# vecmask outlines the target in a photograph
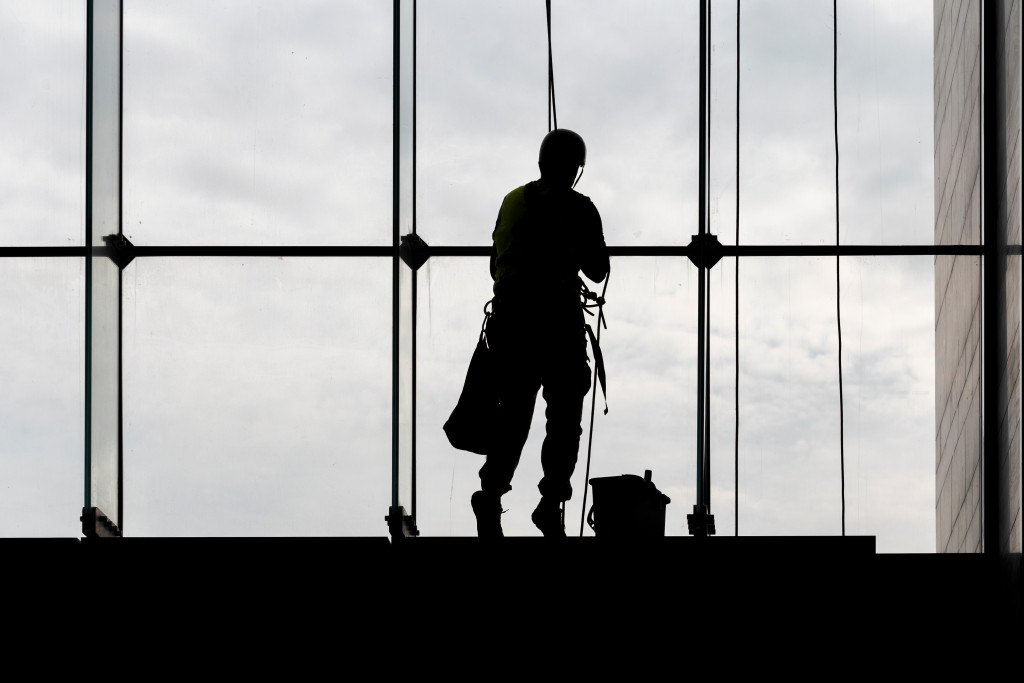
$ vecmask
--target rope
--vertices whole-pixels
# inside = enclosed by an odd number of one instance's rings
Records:
[[[836,302],[838,345],[838,367],[840,422],[841,487],[842,511],[842,535],[845,536],[845,468],[844,435],[843,381],[842,368],[842,341],[840,299],[840,258],[837,253],[836,260],[836,286],[837,298]],[[840,238],[839,187],[839,142],[838,119],[837,51],[838,40],[837,19],[837,0],[833,0],[833,77],[834,111],[834,132],[836,168],[835,179],[836,246],[839,246]]]
[[[595,347],[595,365],[592,383],[592,399],[591,414],[588,438],[587,458],[584,482],[584,492],[580,526],[580,536],[583,536],[586,513],[586,508],[593,439],[593,433],[596,410],[596,399],[599,376],[600,365],[596,357],[598,351]],[[551,30],[551,0],[545,0],[548,50],[548,132],[558,128],[553,65],[553,56]],[[600,297],[592,297],[587,289],[583,304],[583,311],[589,313],[588,308],[598,307],[597,329],[594,347],[599,346],[602,327],[607,326],[603,311],[605,296],[610,278],[610,268],[605,280]],[[564,527],[565,505],[563,501],[561,511]],[[587,299],[596,299],[595,303],[591,304],[586,303]],[[573,188],[582,176],[582,171],[574,183]],[[607,397],[606,399],[605,413],[607,413]],[[603,373],[600,377],[603,386]]]
[[[596,408],[596,399],[598,384],[598,364],[595,351],[595,366],[592,381],[592,398],[591,415],[588,436],[588,443],[584,482],[584,490],[579,535],[583,538],[588,492],[588,487],[592,450],[593,436]],[[599,345],[602,326],[606,327],[606,320],[603,313],[603,307],[610,277],[610,266],[609,271],[605,278],[601,295],[596,300],[595,304],[590,305],[584,304],[584,312],[596,305],[598,310],[596,341],[595,345]],[[607,395],[605,412],[607,414]],[[563,504],[563,516],[564,514],[564,502]]]
[[[705,320],[705,356],[703,360],[705,377],[704,446],[703,474],[704,501],[707,511],[711,510],[710,470],[711,428],[711,348],[711,286],[712,282],[710,266],[706,270],[706,277],[705,301],[701,304],[706,307]],[[710,204],[710,165],[712,137],[711,132],[712,111],[711,82],[712,65],[711,34],[711,3],[707,2],[707,9],[707,85],[706,96],[707,120],[706,133],[707,141],[705,163],[709,180],[705,185],[705,215],[701,217],[707,226],[707,233],[711,232],[710,213],[707,208]]]
[[[712,394],[711,381],[711,327],[710,316],[712,308],[711,303],[712,280],[709,268],[707,268],[706,298],[704,304],[707,311],[705,315],[705,355],[704,364],[705,378],[705,428],[704,433],[705,455],[703,465],[703,484],[705,493],[704,502],[706,508],[710,513],[711,507],[710,466],[711,454],[711,398]],[[709,143],[710,141],[710,125],[709,127]]]
[[[734,389],[735,401],[734,456],[734,535],[738,536],[739,434],[739,275],[739,267],[740,259],[736,257],[735,276],[735,322],[734,326],[735,338],[735,385]],[[736,143],[735,181],[736,185],[736,212],[735,244],[739,246],[740,207],[740,72],[740,2],[737,0],[736,9]]]
[[[553,61],[551,31],[551,0],[546,0],[547,39],[548,43],[548,132],[558,128],[557,121],[557,115],[555,99],[555,89],[553,69]]]

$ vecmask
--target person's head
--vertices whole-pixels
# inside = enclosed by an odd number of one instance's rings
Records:
[[[585,165],[586,159],[586,146],[581,136],[574,132],[566,129],[555,129],[547,134],[541,143],[539,155],[539,165],[542,179],[558,186],[570,187],[574,185],[579,169]]]

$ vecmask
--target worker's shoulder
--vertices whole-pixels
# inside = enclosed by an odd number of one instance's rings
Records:
[[[570,189],[571,196],[573,196],[574,200],[582,204],[588,205],[595,208],[593,202],[590,197],[579,192],[574,189]]]
[[[559,203],[568,204],[577,208],[583,208],[596,209],[590,197],[579,192],[573,188],[560,188],[556,189],[544,188],[538,181],[534,181],[526,186],[526,192],[531,192],[531,187],[536,187],[533,191],[540,195],[547,197],[550,200]]]
[[[569,207],[573,210],[599,216],[595,205],[589,197],[571,188],[558,189],[554,191],[540,182],[535,180],[518,187],[507,194],[503,201],[503,208],[523,208],[528,204]]]
[[[574,207],[579,213],[584,215],[593,220],[600,221],[600,215],[596,207],[591,198],[578,192],[574,189],[570,189],[570,194]]]
[[[516,202],[524,202],[526,191],[526,185],[522,185],[514,189],[505,195],[503,203]]]

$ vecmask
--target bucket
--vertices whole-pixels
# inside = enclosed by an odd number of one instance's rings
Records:
[[[647,470],[644,477],[628,474],[612,477],[592,478],[590,482],[593,492],[593,502],[587,517],[588,523],[597,537],[630,538],[664,537],[665,533],[665,514],[670,498],[659,491],[653,484],[651,471]]]

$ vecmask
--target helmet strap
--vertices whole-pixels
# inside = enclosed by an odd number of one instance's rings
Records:
[[[582,165],[581,164],[579,173],[576,178],[572,186],[573,190],[581,177],[582,177],[585,166],[586,165]]]

